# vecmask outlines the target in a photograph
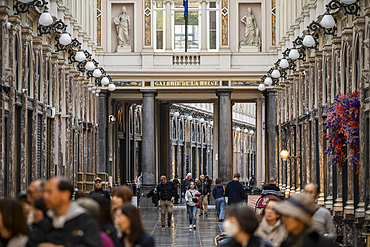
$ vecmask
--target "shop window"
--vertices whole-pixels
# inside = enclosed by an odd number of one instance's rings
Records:
[[[38,92],[38,101],[41,101],[42,97],[42,93],[41,76],[41,65],[42,67],[41,59],[41,55],[39,52],[38,59],[38,71],[37,76]]]
[[[355,73],[354,77],[355,83],[354,89],[357,90],[359,88],[360,74],[360,56],[359,51],[360,53],[359,44],[360,46],[358,38],[356,43],[355,58]]]
[[[183,126],[181,120],[179,123],[180,127],[179,128],[179,136],[180,136],[179,138],[182,142],[184,140],[183,135]]]

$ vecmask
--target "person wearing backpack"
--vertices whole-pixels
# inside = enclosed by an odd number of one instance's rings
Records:
[[[215,199],[215,203],[217,212],[217,215],[218,221],[222,222],[224,219],[225,198],[224,191],[225,191],[224,187],[220,178],[217,178],[216,181],[216,185],[213,187],[212,194]]]

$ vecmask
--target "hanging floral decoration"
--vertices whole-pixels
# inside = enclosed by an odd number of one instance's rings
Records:
[[[357,166],[357,175],[359,171],[359,114],[360,102],[358,96],[358,92],[357,89],[354,93],[348,96],[341,94],[342,95],[337,94],[335,97],[335,101],[331,108],[327,109],[327,117],[324,121],[324,136],[329,143],[328,148],[324,153],[329,154],[329,158],[332,162],[333,165],[342,164],[346,159],[351,159],[352,164]],[[345,157],[344,149],[348,146],[349,148],[349,153],[347,157]]]

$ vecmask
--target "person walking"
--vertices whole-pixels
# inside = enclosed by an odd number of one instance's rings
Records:
[[[73,185],[67,180],[63,178],[52,178],[47,183],[45,187],[44,199],[46,207],[50,209],[47,212],[48,217],[43,221],[40,227],[45,230],[45,239],[41,240],[38,244],[45,243],[41,246],[46,246],[50,247],[57,246],[81,246],[98,247],[102,246],[100,236],[98,223],[94,218],[94,217],[86,213],[84,209],[75,202],[71,200],[74,190]]]
[[[142,184],[142,180],[143,180],[142,176],[142,172],[141,172],[138,177],[137,180],[137,195],[139,199],[140,197],[140,191]]]
[[[203,216],[203,210],[204,212],[204,216],[207,216],[208,210],[208,197],[210,194],[210,183],[209,185],[206,179],[205,181],[205,177],[202,173],[202,175],[200,175],[200,179],[197,181],[196,185],[200,193],[201,193],[201,197],[199,198],[203,204],[204,210],[200,209],[200,212],[199,217]]]
[[[246,194],[242,184],[239,182],[240,178],[240,174],[239,173],[235,173],[234,175],[234,179],[230,182],[227,185],[225,189],[225,197],[227,197],[226,202],[230,205],[237,203],[242,202],[242,200],[246,198]]]
[[[212,194],[215,199],[215,202],[217,214],[217,218],[219,222],[222,222],[224,219],[225,198],[225,197],[224,193],[225,189],[220,178],[216,178],[216,182],[215,180],[216,185],[213,187]]]
[[[179,195],[179,191],[180,183],[178,177],[178,175],[175,175],[175,177],[173,181],[174,185],[175,185],[176,189],[177,192],[175,198],[175,202],[173,203],[178,204]]]
[[[312,217],[312,228],[321,235],[322,235],[330,239],[334,242],[335,242],[336,238],[336,234],[332,216],[329,210],[325,208],[320,206],[316,203],[315,203],[316,209],[314,214]],[[319,197],[320,192],[319,188],[316,184],[310,183],[306,185],[305,184],[304,191],[305,193],[310,196],[313,201],[316,202],[316,201]]]
[[[157,191],[154,191],[154,195],[155,194],[159,193],[161,213],[161,218],[162,228],[166,227],[165,226],[165,221],[166,211],[167,209],[167,219],[168,227],[171,227],[171,223],[173,208],[173,204],[175,197],[176,193],[176,189],[174,184],[171,182],[167,180],[166,176],[162,175],[160,179],[160,183],[157,187]]]
[[[281,244],[284,240],[286,236],[285,226],[281,223],[280,217],[273,209],[273,207],[277,204],[279,200],[274,198],[270,198],[265,207],[263,211],[263,215],[264,215],[260,224],[255,233],[255,235],[267,240],[269,240],[274,247],[277,247],[281,245]]]
[[[221,244],[217,246],[224,247],[273,247],[270,243],[264,240],[259,237],[254,235],[255,230],[258,228],[259,222],[256,214],[252,208],[248,206],[244,206],[240,204],[234,204],[230,206],[229,213],[228,217],[223,224],[223,228],[225,233],[229,238],[224,240]]]
[[[318,233],[312,229],[312,216],[316,210],[316,206],[313,200],[306,194],[294,194],[290,198],[276,204],[273,209],[279,214],[281,215],[281,220],[284,225],[288,235],[284,242],[279,246],[284,247],[334,247],[334,243],[328,238],[322,236]]]
[[[102,188],[102,181],[100,177],[96,177],[94,180],[94,187],[96,188],[89,193],[89,197],[90,197],[96,194],[103,196],[110,200],[110,193],[106,190]]]
[[[199,199],[195,196],[198,192],[198,191],[194,181],[193,183],[193,181],[189,183],[185,196],[185,198],[187,205],[187,210],[189,217],[189,229],[196,229],[196,223],[197,217],[196,219],[197,209],[196,204]]]
[[[115,214],[115,223],[123,234],[119,244],[115,246],[120,247],[130,247],[135,246],[150,247],[154,247],[155,243],[153,237],[149,233],[145,232],[144,228],[142,224],[139,210],[134,206],[130,203],[125,203],[120,206],[117,210]]]

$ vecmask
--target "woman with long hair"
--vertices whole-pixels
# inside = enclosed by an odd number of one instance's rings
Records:
[[[112,206],[113,214],[114,214],[118,207],[127,202],[131,202],[133,194],[131,190],[128,186],[124,185],[122,185],[114,188],[112,194],[111,192],[112,197],[111,206]]]
[[[137,208],[130,203],[125,203],[118,208],[117,209],[115,214],[115,218],[114,222],[122,233],[122,237],[120,243],[122,247],[131,247],[136,246],[151,247],[155,246],[153,237],[145,231],[142,225],[140,214]]]
[[[196,195],[198,192],[195,182],[191,181],[188,186],[187,189],[185,196],[185,199],[188,206],[187,208],[189,216],[189,229],[196,229],[196,223],[197,217],[196,219],[197,210],[196,203],[198,199],[197,199]]]
[[[1,200],[0,203],[0,245],[3,247],[25,247],[28,240],[28,236],[27,236],[29,232],[23,212],[23,207],[18,201],[10,199],[12,200]]]

